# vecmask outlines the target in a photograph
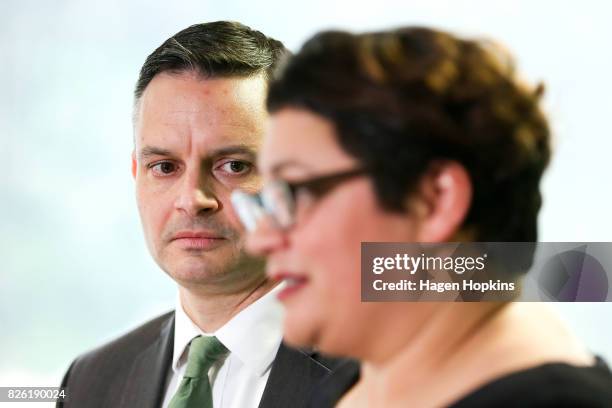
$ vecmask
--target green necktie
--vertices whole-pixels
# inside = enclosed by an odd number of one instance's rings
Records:
[[[215,337],[211,336],[198,336],[192,340],[190,345],[186,370],[183,378],[178,390],[171,400],[169,404],[168,408],[213,408],[211,383],[209,381],[208,372],[211,366],[220,358],[228,352],[227,348]]]

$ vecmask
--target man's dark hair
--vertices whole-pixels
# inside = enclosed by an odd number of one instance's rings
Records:
[[[142,68],[134,91],[135,101],[139,100],[147,86],[156,75],[163,72],[177,73],[186,72],[195,72],[204,78],[217,77],[246,77],[263,73],[268,81],[280,58],[287,52],[282,43],[244,25],[237,22],[219,21],[193,25],[179,32],[167,40],[152,53],[147,58]]]
[[[340,146],[370,169],[378,198],[383,208],[392,211],[405,211],[406,199],[431,164],[438,159],[456,160],[469,172],[473,188],[472,203],[461,230],[473,233],[473,239],[483,241],[535,241],[537,237],[537,214],[541,205],[539,182],[550,156],[550,137],[548,124],[539,107],[543,87],[531,89],[516,79],[511,58],[491,43],[460,39],[450,34],[426,28],[408,27],[390,31],[360,34],[334,31],[320,33],[309,40],[295,56],[288,61],[270,87],[267,104],[271,113],[286,107],[302,108],[323,116],[334,124]]]

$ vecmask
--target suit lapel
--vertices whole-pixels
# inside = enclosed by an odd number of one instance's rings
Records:
[[[129,407],[156,408],[161,406],[165,392],[167,375],[172,360],[173,350],[174,324],[174,313],[172,313],[162,327],[158,338],[141,352],[135,359],[130,373],[128,382],[125,386],[119,407]]]
[[[260,403],[258,408],[281,408],[292,407],[296,408],[305,407],[309,400],[313,387],[331,370],[313,358],[311,353],[304,351],[290,348],[281,343],[275,359]]]

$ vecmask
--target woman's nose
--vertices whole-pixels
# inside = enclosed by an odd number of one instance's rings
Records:
[[[269,215],[264,215],[258,219],[255,228],[247,233],[246,246],[247,251],[253,255],[262,256],[267,256],[286,247],[288,242],[286,233],[276,225]]]

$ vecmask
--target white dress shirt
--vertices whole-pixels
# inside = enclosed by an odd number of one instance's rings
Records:
[[[204,333],[198,327],[186,314],[179,299],[177,303],[175,317],[173,357],[169,383],[166,389],[163,405],[166,408],[181,383],[187,364],[189,343],[195,336],[215,336],[229,351],[229,355],[211,367],[209,373],[212,389],[213,407],[218,408],[258,408],[275,356],[282,340],[282,328],[283,310],[275,295],[282,289],[278,286],[240,312],[214,333]]]

